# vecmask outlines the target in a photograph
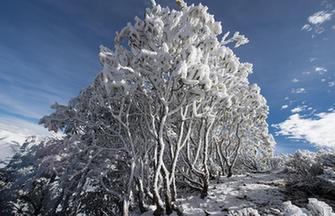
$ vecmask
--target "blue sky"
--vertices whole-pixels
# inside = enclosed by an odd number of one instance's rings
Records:
[[[235,50],[242,61],[254,63],[254,72],[249,79],[261,87],[270,107],[269,128],[278,143],[277,152],[292,152],[298,149],[307,149],[314,150],[318,147],[335,147],[335,125],[334,111],[335,99],[335,8],[330,1],[310,0],[202,0],[201,2],[209,7],[209,11],[214,14],[216,19],[222,21],[224,31],[238,31],[249,38],[250,43]],[[72,97],[77,95],[81,89],[89,85],[101,68],[98,59],[99,44],[112,47],[115,32],[119,30],[136,16],[142,17],[144,9],[149,5],[149,0],[79,0],[2,0],[0,9],[0,122],[9,119],[36,123],[40,117],[51,112],[50,105],[55,102],[65,103]],[[161,5],[175,7],[174,0],[157,0]],[[187,3],[199,3],[199,0],[189,1]]]

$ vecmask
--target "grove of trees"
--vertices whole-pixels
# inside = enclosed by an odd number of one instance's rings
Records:
[[[248,42],[247,38],[237,32],[230,37],[228,31],[221,39],[222,27],[207,10],[206,5],[188,5],[182,1],[178,1],[180,10],[173,10],[159,6],[152,0],[152,7],[147,9],[143,19],[136,17],[133,24],[129,24],[116,34],[113,50],[102,46],[99,53],[102,70],[90,86],[83,90],[66,105],[53,104],[54,113],[42,118],[40,122],[50,130],[64,132],[62,139],[49,139],[39,142],[32,139],[27,141],[8,166],[1,171],[1,188],[0,207],[3,212],[9,214],[16,213],[24,215],[129,215],[130,211],[146,211],[151,204],[155,206],[154,215],[170,214],[174,211],[179,212],[177,200],[180,191],[191,190],[199,191],[199,196],[206,198],[211,179],[224,175],[231,176],[236,172],[265,169],[270,161],[275,143],[268,131],[266,120],[268,113],[268,106],[257,85],[249,83],[248,76],[252,71],[252,64],[242,63],[229,46],[236,48]]]

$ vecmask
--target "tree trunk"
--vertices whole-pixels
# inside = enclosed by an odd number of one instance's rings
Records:
[[[203,167],[204,171],[203,178],[203,186],[201,196],[201,198],[205,198],[208,194],[209,180],[210,172],[209,174],[208,163],[208,156],[209,140],[209,136],[211,129],[212,126],[214,122],[212,119],[211,122],[208,124],[206,124],[207,127],[204,139],[203,159]]]
[[[203,199],[207,197],[208,195],[209,179],[209,173],[207,169],[207,172],[205,172],[203,179],[204,180],[202,189],[201,194],[201,198]]]
[[[177,198],[177,189],[175,180],[175,176],[174,176],[171,183],[172,185],[171,196],[172,194],[172,202],[175,202]]]
[[[162,168],[164,164],[163,158],[164,154],[165,147],[164,136],[164,130],[167,117],[169,110],[169,109],[166,105],[164,108],[164,113],[161,119],[159,127],[158,139],[157,158],[157,165],[154,176],[153,192],[155,205],[156,205],[156,210],[154,211],[154,215],[157,216],[164,215],[165,211],[164,205],[159,192],[159,184],[158,186],[159,181],[159,177],[161,173]]]
[[[233,167],[232,166],[228,166],[228,171],[227,176],[228,178],[232,177],[233,173],[232,169]]]
[[[172,205],[172,201],[170,185],[169,178],[169,173],[165,166],[163,166],[163,172],[162,172],[164,184],[165,194],[165,206],[166,214],[168,215],[172,213],[173,212]]]
[[[147,205],[145,203],[145,193],[144,191],[142,179],[140,179],[138,178],[136,182],[137,182],[138,190],[137,194],[138,198],[138,201],[140,212],[143,213],[148,211]]]
[[[153,213],[154,216],[163,216],[165,214],[165,210],[163,206],[161,205],[157,205],[156,203],[156,208],[154,212]],[[157,202],[156,200],[155,202]]]
[[[224,176],[225,174],[225,167],[222,155],[221,148],[219,143],[216,144],[217,146],[216,145],[217,149],[217,155],[218,153],[221,169],[221,173],[222,171],[221,175]]]
[[[125,216],[129,216],[129,198],[127,197],[125,197],[123,201],[122,211],[122,215]]]
[[[233,174],[233,168],[235,165],[237,158],[239,154],[239,152],[241,145],[241,139],[239,135],[239,129],[240,125],[243,121],[242,119],[237,125],[235,135],[236,136],[238,141],[237,144],[237,148],[236,148],[234,157],[232,162],[230,166],[228,166],[228,173],[227,177],[231,177]]]

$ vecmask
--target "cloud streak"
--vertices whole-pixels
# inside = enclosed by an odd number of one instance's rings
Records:
[[[293,89],[292,88],[291,93],[295,94],[299,94],[306,93],[306,90],[303,88],[295,88],[297,89]]]
[[[325,31],[324,24],[332,20],[335,15],[335,9],[333,9],[332,5],[326,1],[322,4],[325,5],[324,10],[322,10],[318,11],[311,15],[307,18],[307,23],[303,25],[304,26],[300,29],[303,31],[308,31],[306,32],[314,31],[314,33],[319,34],[323,33]],[[315,35],[311,36],[314,37]]]
[[[304,140],[319,147],[335,148],[335,133],[334,129],[335,121],[335,111],[331,111],[333,112],[328,112],[316,114],[309,118],[305,118],[298,113],[291,115],[288,119],[281,123],[274,125],[278,130],[276,135],[281,135],[286,137],[290,139]]]
[[[326,68],[322,67],[315,66],[317,67],[314,67],[315,72],[321,75],[325,74],[328,70]]]
[[[294,108],[290,111],[293,113],[298,113],[303,111],[306,107],[307,106],[299,106]]]
[[[327,21],[331,20],[333,14],[331,13],[329,13],[325,11],[319,11],[315,13],[309,17],[308,18],[308,22],[313,25],[318,25],[322,24]]]
[[[288,105],[286,104],[281,107],[282,111],[283,109],[287,109],[288,107]]]

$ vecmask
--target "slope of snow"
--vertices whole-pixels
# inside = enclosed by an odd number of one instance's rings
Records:
[[[20,146],[26,139],[26,138],[30,136],[34,136],[41,137],[50,136],[49,132],[41,126],[33,123],[17,119],[12,119],[8,118],[0,117],[0,160],[4,163],[0,163],[0,167],[4,166],[10,159],[15,153]]]

